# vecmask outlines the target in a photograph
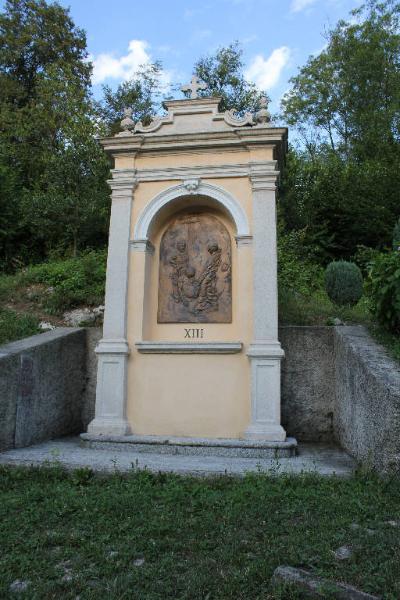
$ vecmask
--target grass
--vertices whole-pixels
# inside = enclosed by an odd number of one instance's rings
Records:
[[[93,477],[90,471],[82,470],[67,474],[59,468],[15,469],[3,467],[0,471],[0,598],[10,598],[9,586],[14,580],[30,581],[28,589],[18,597],[32,600],[57,599],[122,599],[159,600],[276,599],[286,600],[301,598],[291,589],[273,591],[270,587],[270,578],[275,568],[282,564],[310,569],[317,575],[348,582],[367,592],[379,594],[386,600],[394,600],[400,598],[400,529],[387,521],[400,521],[400,480],[387,481],[371,475],[359,475],[348,479],[324,478],[312,475],[274,477],[255,473],[240,479],[225,477],[202,479],[144,472],[134,472],[126,477],[118,474],[101,478]],[[351,545],[354,554],[349,560],[338,561],[332,552],[342,545]]]
[[[13,310],[9,309],[0,308],[0,344],[4,344],[16,340],[34,335],[40,332],[38,327],[39,321],[36,317],[30,314],[26,313],[19,314]]]

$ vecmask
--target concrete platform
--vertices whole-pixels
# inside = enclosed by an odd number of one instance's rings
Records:
[[[268,459],[287,458],[296,456],[297,442],[295,438],[288,438],[283,442],[277,442],[254,440],[194,438],[183,437],[141,436],[137,435],[121,436],[102,436],[84,433],[80,435],[82,446],[102,450],[138,452],[175,455],[216,456],[244,458],[259,458]]]
[[[252,472],[262,472],[278,475],[282,473],[299,474],[303,472],[327,475],[349,476],[354,472],[355,462],[342,450],[336,447],[316,444],[299,444],[297,456],[277,459],[267,458],[247,458],[231,456],[207,456],[137,452],[132,450],[118,451],[111,449],[100,450],[88,447],[82,447],[80,437],[57,439],[26,448],[16,449],[0,453],[0,464],[20,466],[59,464],[69,469],[86,467],[100,473],[119,471],[128,472],[134,469],[147,469],[154,472],[172,472],[185,475],[196,475],[200,476],[229,474],[240,476]]]

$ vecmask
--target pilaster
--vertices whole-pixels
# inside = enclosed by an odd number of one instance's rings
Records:
[[[253,340],[247,353],[251,363],[251,396],[252,408],[251,423],[245,433],[245,438],[275,441],[282,441],[286,439],[286,434],[280,423],[280,362],[284,354],[278,339],[277,257],[276,222],[276,204],[275,195],[278,172],[272,169],[270,163],[250,163],[250,175],[253,199]]]
[[[108,253],[103,336],[96,349],[98,356],[98,367],[96,397],[96,411],[95,418],[89,425],[87,432],[98,435],[125,435],[130,433],[130,427],[126,417],[127,375],[127,366],[129,351],[126,332],[130,229],[133,194],[137,184],[135,169],[113,170],[113,178],[108,182],[112,191],[112,199]]]

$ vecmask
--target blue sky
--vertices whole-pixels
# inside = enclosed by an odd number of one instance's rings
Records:
[[[161,59],[165,72],[165,83],[174,85],[189,82],[194,63],[199,57],[235,40],[239,40],[243,46],[247,77],[267,91],[272,100],[272,112],[277,110],[281,96],[289,87],[288,80],[307,59],[310,54],[318,53],[325,44],[324,31],[335,24],[340,18],[347,18],[350,10],[363,3],[358,0],[210,0],[197,1],[170,0],[146,2],[142,0],[60,0],[61,4],[70,8],[75,23],[87,31],[88,49],[94,64],[94,94],[99,97],[102,84],[107,83],[113,88],[125,78],[130,77],[141,63]]]

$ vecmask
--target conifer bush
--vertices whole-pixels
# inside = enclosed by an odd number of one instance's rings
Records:
[[[327,266],[325,274],[325,289],[331,301],[340,306],[352,306],[358,303],[363,294],[363,279],[360,268],[355,264],[347,261],[333,261]]]

